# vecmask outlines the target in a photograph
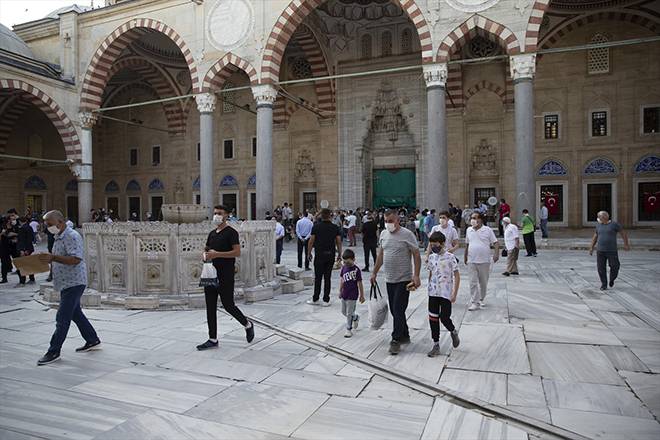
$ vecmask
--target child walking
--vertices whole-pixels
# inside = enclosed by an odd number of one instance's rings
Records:
[[[342,255],[343,264],[340,274],[340,278],[339,297],[342,303],[342,313],[346,318],[346,332],[344,337],[348,338],[352,337],[352,330],[357,329],[359,321],[359,316],[355,311],[358,298],[361,304],[365,302],[361,272],[355,263],[355,255],[352,250],[346,249]]]
[[[440,354],[439,343],[440,321],[450,333],[453,347],[457,348],[460,342],[458,333],[451,319],[452,304],[456,299],[460,283],[460,277],[456,258],[445,249],[446,236],[442,233],[437,231],[432,233],[429,239],[431,253],[428,259],[429,278],[428,285],[429,304],[428,302],[429,318],[433,347],[428,353],[428,357],[434,357]]]

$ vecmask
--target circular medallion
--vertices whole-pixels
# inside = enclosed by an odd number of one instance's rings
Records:
[[[224,50],[231,50],[240,46],[245,42],[252,31],[254,20],[254,12],[251,3],[247,0],[218,0],[211,10],[207,17],[207,31],[209,40],[217,49]]]
[[[496,4],[501,0],[445,0],[448,5],[457,10],[464,12],[479,12],[488,9]]]

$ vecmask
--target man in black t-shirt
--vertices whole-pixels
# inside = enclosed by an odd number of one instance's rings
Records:
[[[314,250],[314,263],[315,281],[313,298],[307,301],[308,304],[315,305],[319,304],[322,279],[324,284],[323,302],[322,305],[326,306],[330,306],[331,276],[336,254],[339,261],[342,251],[341,233],[339,229],[331,220],[331,212],[328,208],[321,209],[321,220],[313,225],[308,245],[308,251],[309,259],[312,260],[312,250]]]
[[[365,263],[365,265],[362,271],[369,272],[369,255],[371,254],[375,263],[377,256],[377,251],[378,235],[377,237],[378,226],[371,212],[366,215],[365,221],[362,226],[363,244]]]
[[[239,233],[226,223],[230,210],[220,205],[215,207],[212,221],[216,228],[209,233],[206,244],[206,249],[202,256],[204,261],[212,260],[213,264],[216,269],[219,283],[218,287],[208,286],[204,288],[209,335],[209,339],[204,343],[197,346],[198,351],[218,347],[217,330],[217,300],[219,295],[223,308],[244,326],[248,343],[254,339],[254,327],[235,304],[234,300],[235,264],[235,258],[240,256]]]

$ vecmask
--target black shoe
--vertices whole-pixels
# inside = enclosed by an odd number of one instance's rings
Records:
[[[208,340],[206,342],[197,346],[197,350],[201,351],[214,348],[218,348],[218,343],[217,341],[215,342]]]
[[[534,255],[532,254],[527,254],[526,257],[531,257]]]
[[[519,275],[519,273],[517,272],[512,272],[509,274],[514,275]]]
[[[369,267],[366,267],[361,270],[364,272],[369,272]]]
[[[389,352],[391,355],[397,355],[400,351],[400,344],[398,341],[394,340],[393,339],[390,343]]]
[[[460,342],[459,336],[457,331],[455,330],[451,332],[450,331],[450,335],[452,340],[452,344],[454,348],[457,348],[459,346]]]
[[[612,287],[614,286],[614,280],[612,280],[609,282],[609,286]]]
[[[76,352],[85,352],[101,348],[100,346],[101,342],[102,341],[98,340],[92,343],[86,342],[84,346],[75,349]]]
[[[506,277],[510,276],[510,273],[508,272],[503,272],[502,275],[504,276],[508,276]]]
[[[2,279],[1,281],[0,279],[0,284],[8,283],[8,280],[6,279]]]
[[[600,290],[602,291],[607,290],[607,286],[608,285],[604,284],[602,286],[601,284]]]
[[[410,336],[405,336],[401,338],[400,338],[398,342],[403,345],[404,344],[409,344],[411,341]]]
[[[254,333],[254,325],[251,321],[250,323],[250,327],[245,329],[246,333],[246,339],[248,343],[252,342],[254,338],[255,334]]]
[[[27,281],[27,284],[35,284],[35,280],[33,279],[29,279],[31,280]]]
[[[52,282],[53,278],[52,280],[52,277],[49,277],[45,280],[48,282]]]
[[[44,356],[39,359],[37,363],[38,366],[46,365],[51,363],[54,362],[60,358],[60,354],[58,353],[51,352],[47,352]]]

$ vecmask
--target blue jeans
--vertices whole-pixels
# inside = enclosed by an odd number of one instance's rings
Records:
[[[80,306],[80,301],[86,286],[84,285],[79,285],[61,290],[59,308],[56,317],[56,329],[51,339],[50,344],[49,352],[54,353],[59,353],[68,333],[71,321],[75,323],[86,342],[92,343],[98,341],[99,339],[93,327],[83,313]]]
[[[541,219],[540,222],[540,227],[542,234],[542,238],[548,238],[548,231],[547,227],[548,221],[547,219]]]

